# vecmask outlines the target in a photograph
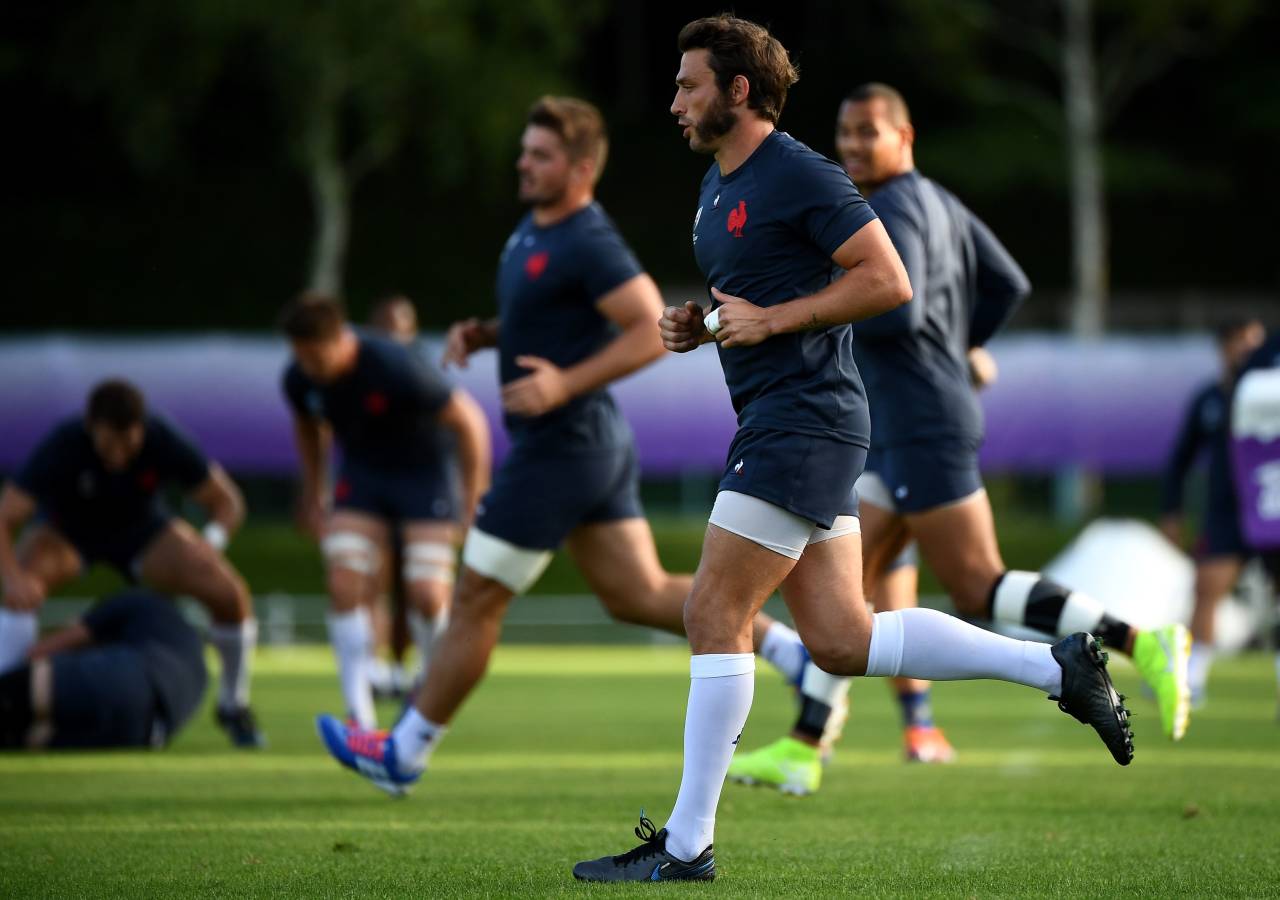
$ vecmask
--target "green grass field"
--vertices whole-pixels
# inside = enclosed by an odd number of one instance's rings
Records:
[[[678,788],[688,652],[677,647],[503,646],[490,677],[462,714],[413,797],[394,802],[330,762],[313,734],[312,714],[339,704],[329,651],[318,647],[269,649],[259,653],[255,701],[273,746],[259,753],[231,752],[205,712],[164,752],[0,756],[0,897],[149,896],[153,897],[614,896],[654,892],[738,897],[927,896],[1280,896],[1280,741],[1271,658],[1258,655],[1222,662],[1214,671],[1212,702],[1177,748],[1162,742],[1152,705],[1136,697],[1137,757],[1128,769],[1117,768],[1092,734],[1029,690],[991,683],[940,685],[934,705],[961,755],[953,767],[909,767],[900,761],[896,713],[884,684],[856,684],[853,719],[820,794],[802,800],[730,785],[722,800],[717,838],[720,879],[709,885],[615,887],[575,884],[568,872],[574,861],[634,846],[631,830],[641,806],[661,825]],[[742,744],[754,749],[789,723],[793,704],[776,676],[762,665],[755,707]],[[1132,670],[1120,664],[1115,673],[1122,690],[1138,693]]]

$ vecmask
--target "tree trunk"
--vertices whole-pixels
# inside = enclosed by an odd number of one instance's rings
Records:
[[[1105,329],[1109,284],[1107,253],[1107,225],[1104,192],[1098,98],[1092,41],[1092,0],[1062,0],[1064,31],[1062,64],[1070,178],[1073,298],[1071,324],[1073,333],[1081,337],[1099,337]]]
[[[305,153],[314,219],[314,224],[308,289],[337,297],[342,296],[345,259],[349,237],[349,183],[339,151],[335,112],[330,107],[320,111],[308,137]]]

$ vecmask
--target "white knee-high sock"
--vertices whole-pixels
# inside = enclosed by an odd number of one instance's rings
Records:
[[[1061,692],[1061,669],[1047,644],[1014,640],[980,629],[952,616],[931,609],[906,609],[878,613],[874,615],[867,670],[867,676],[902,676],[936,681],[992,679],[1022,684],[1055,696]]]
[[[806,658],[805,648],[797,632],[781,622],[774,621],[768,628],[762,640],[759,652],[762,657],[769,662],[790,682],[798,681],[801,677]]]
[[[255,619],[250,618],[238,623],[222,624],[214,623],[209,629],[209,637],[220,657],[221,668],[217,708],[225,710],[247,707],[250,699],[250,681],[252,656],[258,640],[258,626]]]
[[[348,612],[331,612],[327,617],[331,641],[337,662],[340,682],[348,713],[361,726],[367,728],[376,727],[376,717],[367,666],[372,654],[372,631],[368,611],[362,607]]]
[[[35,643],[38,633],[38,622],[36,613],[31,611],[18,611],[0,607],[0,674],[5,672],[22,664],[30,647]]]
[[[448,610],[444,609],[433,618],[429,619],[417,610],[410,611],[408,619],[411,632],[418,650],[420,659],[419,680],[425,680],[425,674],[429,669],[432,652],[437,639],[447,626],[449,618]]]
[[[715,812],[730,762],[750,710],[754,689],[755,655],[748,653],[728,654],[700,654],[691,657],[691,678],[684,737],[684,765],[681,785],[675,806],[667,823],[668,834],[666,849],[680,860],[692,861],[713,841]]]

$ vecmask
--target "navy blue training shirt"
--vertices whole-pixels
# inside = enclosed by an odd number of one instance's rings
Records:
[[[1231,473],[1230,456],[1230,429],[1228,397],[1220,381],[1215,380],[1198,389],[1189,405],[1177,438],[1164,470],[1161,509],[1164,514],[1179,512],[1183,509],[1184,488],[1186,475],[1202,449],[1208,448],[1208,488],[1210,496],[1231,496],[1234,490]]]
[[[948,437],[982,440],[983,414],[972,386],[967,349],[984,344],[1007,320],[1030,291],[1030,283],[1020,267],[989,229],[950,192],[913,170],[888,181],[870,197],[870,203],[880,217],[907,270],[913,292],[913,300],[891,312],[853,325],[855,352],[871,403],[872,437],[877,447]]]
[[[56,426],[35,449],[13,479],[18,487],[35,498],[41,511],[52,524],[79,532],[122,531],[157,514],[167,515],[161,491],[173,484],[187,491],[200,485],[209,477],[209,461],[191,439],[165,418],[154,414],[146,417],[143,446],[137,455],[122,471],[107,471],[94,448],[89,430],[81,416],[69,417]]]
[[[121,644],[131,647],[142,656],[149,680],[160,698],[161,712],[172,735],[200,706],[207,679],[203,656],[203,644],[199,635],[175,608],[172,602],[142,590],[131,590],[113,596],[96,605],[81,619],[96,644]]]
[[[619,286],[644,271],[601,205],[593,203],[547,228],[535,224],[531,213],[524,217],[508,239],[500,256],[496,282],[499,320],[498,342],[500,379],[503,385],[531,374],[515,362],[522,355],[542,357],[564,369],[598,352],[617,335],[616,327],[596,308],[599,300]],[[602,389],[571,399],[568,404],[539,417],[504,414],[504,423],[517,446],[571,452],[616,448],[631,442],[630,431],[606,389]]]
[[[325,421],[331,426],[346,460],[369,466],[400,470],[430,468],[444,464],[452,448],[451,437],[437,421],[453,390],[441,373],[426,364],[418,351],[389,338],[358,332],[359,348],[355,368],[332,383],[320,384],[307,377],[295,361],[285,371],[283,386],[288,402],[298,415]]]
[[[694,254],[708,286],[766,307],[811,295],[830,284],[833,276],[832,256],[852,235],[877,217],[840,167],[783,132],[773,131],[741,166],[723,177],[714,162],[702,182],[693,229]],[[868,447],[869,427],[866,397],[853,356],[850,325],[775,336],[753,347],[717,348],[740,428],[759,428],[820,437]]]

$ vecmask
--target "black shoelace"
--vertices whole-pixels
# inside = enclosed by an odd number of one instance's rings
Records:
[[[621,855],[613,857],[614,864],[619,867],[628,865],[638,860],[649,858],[663,852],[665,844],[654,824],[641,809],[640,822],[634,830],[637,837],[641,839],[644,843],[630,851]]]

